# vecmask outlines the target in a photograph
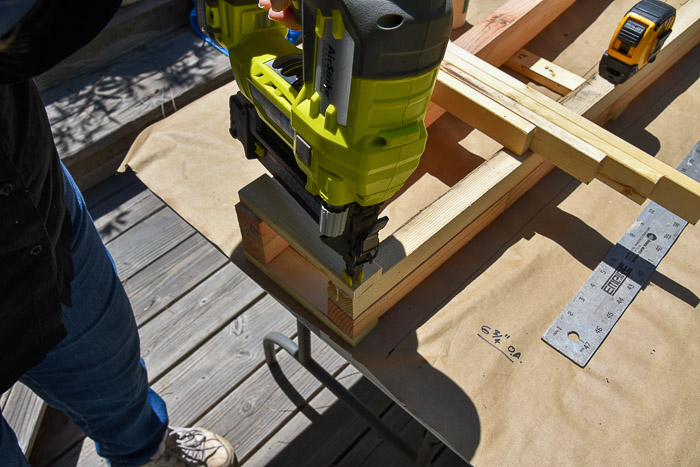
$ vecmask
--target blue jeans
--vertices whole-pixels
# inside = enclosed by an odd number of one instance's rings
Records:
[[[25,374],[21,381],[52,406],[65,412],[84,433],[95,441],[98,454],[110,460],[112,466],[129,466],[143,464],[155,453],[164,436],[167,426],[167,413],[164,401],[148,387],[146,371],[140,359],[139,337],[131,306],[116,272],[114,264],[102,242],[88,212],[81,194],[67,170],[63,167],[67,207],[73,224],[72,254],[75,274],[72,284],[73,307],[63,307],[65,325],[69,334],[48,356],[45,361]],[[28,465],[6,420],[0,416],[0,466],[23,466]]]

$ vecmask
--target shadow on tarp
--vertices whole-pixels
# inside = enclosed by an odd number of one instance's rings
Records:
[[[355,465],[361,461],[363,465],[375,465],[397,459],[411,464],[414,460],[384,439],[342,401],[333,397],[334,403],[327,405],[329,398],[305,400],[288,380],[281,366],[272,366],[270,370],[276,382],[310,424],[302,423],[303,429],[291,434],[294,440],[275,453],[274,460],[267,465],[294,465],[304,458],[304,465],[321,465],[332,464]],[[354,368],[347,369],[345,364],[336,376],[338,383],[349,377],[353,385],[345,385],[348,391],[359,400],[405,443],[417,453],[426,441],[426,429],[397,405],[368,379]],[[427,438],[431,464],[439,458],[442,465],[469,465],[434,438]],[[319,439],[327,441],[320,447]],[[277,442],[285,442],[283,437]]]
[[[646,90],[644,94],[632,102],[619,118],[606,124],[604,128],[649,154],[656,156],[661,150],[661,145],[658,139],[647,128],[662,111],[700,79],[700,47],[696,46],[688,53],[670,70]],[[688,131],[693,132],[700,138],[700,134],[696,128],[688,128]],[[697,109],[690,109],[690,111],[697,111]],[[646,66],[654,66],[653,63]]]

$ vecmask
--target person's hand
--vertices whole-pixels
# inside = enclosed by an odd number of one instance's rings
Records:
[[[294,13],[291,7],[292,3],[292,0],[259,0],[259,6],[267,10],[270,18],[283,24],[291,29],[297,30],[301,30],[301,25],[297,23]]]

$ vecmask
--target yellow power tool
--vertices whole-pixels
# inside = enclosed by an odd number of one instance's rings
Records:
[[[362,282],[363,265],[375,259],[379,245],[378,234],[389,219],[379,217],[380,205],[398,191],[418,165],[428,137],[424,121],[438,69],[448,43],[452,20],[452,0],[302,0],[294,2],[303,32],[303,51],[285,39],[286,28],[270,20],[256,0],[197,0],[199,28],[229,52],[232,70],[241,93],[231,98],[231,134],[243,144],[247,157],[258,159],[302,206],[318,224],[321,240],[344,258],[345,263],[344,278],[350,285]]]
[[[599,74],[604,78],[614,84],[623,83],[647,64],[654,61],[657,54],[670,34],[676,15],[675,8],[661,1],[655,0],[642,0],[629,10],[619,25],[610,43],[608,50],[602,57],[599,67]]]

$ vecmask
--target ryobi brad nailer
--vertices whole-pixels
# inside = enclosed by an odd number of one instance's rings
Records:
[[[447,45],[452,22],[451,0],[303,0],[294,2],[303,31],[303,51],[285,39],[286,28],[270,20],[256,0],[197,0],[199,25],[205,33],[229,51],[231,65],[240,93],[231,98],[231,134],[242,142],[248,158],[258,158],[273,175],[295,198],[319,225],[321,240],[343,256],[346,266],[344,277],[349,284],[362,282],[362,267],[376,256],[379,244],[378,233],[388,219],[378,217],[381,204],[398,191],[418,165],[427,137],[424,120],[439,66]]]

